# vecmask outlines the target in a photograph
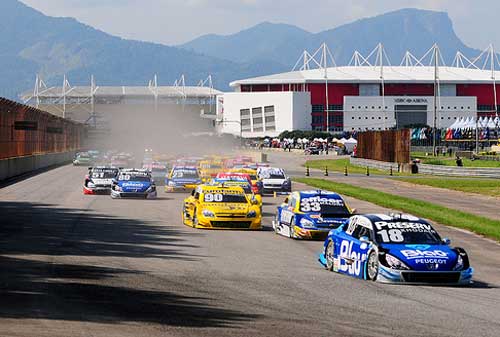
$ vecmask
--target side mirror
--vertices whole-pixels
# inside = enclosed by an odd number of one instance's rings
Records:
[[[288,205],[289,199],[287,196],[284,200],[284,202],[286,205],[287,203]]]
[[[193,189],[191,193],[191,196],[194,196],[195,194],[195,190]]]
[[[442,241],[442,243],[446,245],[450,245],[451,244],[451,240],[448,238],[443,238]]]
[[[359,241],[362,243],[370,243],[370,241],[368,237],[364,236],[360,237]]]

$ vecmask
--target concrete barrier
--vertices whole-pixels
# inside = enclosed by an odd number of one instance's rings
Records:
[[[35,155],[3,159],[0,160],[0,181],[15,177],[38,170],[45,169],[50,167],[67,163],[70,163],[74,157],[75,153],[76,152],[72,151],[71,152],[55,153]]]
[[[350,163],[353,165],[375,169],[390,171],[391,166],[394,172],[398,172],[398,167],[401,172],[410,172],[411,169],[409,164],[402,164],[386,162],[379,161],[375,160],[360,158],[350,157]]]

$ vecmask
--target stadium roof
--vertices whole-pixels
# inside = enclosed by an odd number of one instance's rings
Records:
[[[338,83],[377,83],[381,81],[382,73],[384,82],[389,83],[433,83],[435,75],[435,68],[431,66],[340,66],[326,68],[327,78],[329,82]],[[294,71],[240,80],[229,83],[231,87],[249,84],[284,84],[325,83],[325,68],[313,69]],[[438,79],[440,83],[492,83],[492,72],[488,70],[469,68],[442,66],[438,66]],[[495,71],[495,78],[500,78],[500,71]]]
[[[222,93],[215,89],[203,86],[160,86],[156,87],[140,86],[95,86],[94,97],[154,97],[156,91],[159,98],[209,98]],[[69,98],[90,97],[92,89],[90,86],[73,86],[66,89],[66,93],[63,92],[63,87],[50,87],[45,89],[41,89],[38,93],[38,97],[43,98],[55,98],[65,96]],[[22,93],[21,98],[25,99],[33,96],[33,91]]]

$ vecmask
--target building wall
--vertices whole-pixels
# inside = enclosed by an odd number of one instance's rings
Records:
[[[346,96],[344,99],[344,130],[349,131],[381,130],[396,126],[396,106],[427,106],[427,125],[433,126],[434,122],[434,96],[385,96],[384,99],[380,96]],[[464,117],[476,117],[476,97],[441,97],[438,102],[437,121],[438,128],[445,128],[450,126],[458,119]]]
[[[217,99],[218,104],[217,111],[223,111],[222,115],[217,116],[219,120],[223,120],[225,122],[219,122],[219,132],[232,134],[236,135],[240,135],[240,120],[243,137],[252,137],[275,136],[286,130],[292,130],[296,129],[307,130],[311,129],[311,100],[309,92],[292,92],[263,92],[241,93],[237,92],[223,94],[223,100]],[[219,106],[223,103],[223,107]]]

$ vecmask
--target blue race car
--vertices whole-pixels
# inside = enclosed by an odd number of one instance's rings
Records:
[[[165,179],[165,192],[180,192],[191,191],[195,189],[197,185],[202,183],[202,180],[199,174],[197,167],[191,166],[181,166],[176,165],[172,169],[169,175]]]
[[[353,213],[353,212],[339,194],[332,192],[320,190],[294,192],[287,197],[282,205],[278,206],[275,220],[273,222],[273,227],[276,233],[296,239],[319,239],[324,240],[327,236],[330,230],[337,228],[345,222]]]
[[[151,175],[148,170],[129,169],[119,170],[117,178],[113,182],[111,190],[111,198],[132,198],[153,199],[157,197],[156,185],[155,185]]]
[[[324,244],[324,250],[320,255],[319,262],[329,270],[363,279],[391,283],[420,283],[455,284],[468,284],[472,282],[473,268],[470,267],[468,256],[464,249],[449,247],[450,239],[442,239],[432,226],[425,220],[409,215],[377,215],[357,215],[352,217],[337,229],[330,232]]]

